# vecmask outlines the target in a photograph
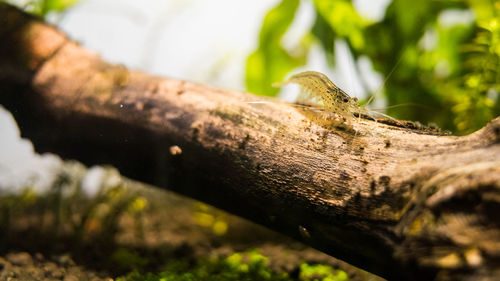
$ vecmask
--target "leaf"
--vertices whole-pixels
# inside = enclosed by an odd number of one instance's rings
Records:
[[[41,17],[45,17],[49,12],[61,12],[80,1],[81,0],[30,0],[24,7],[28,7],[26,11],[33,14],[37,15]],[[15,3],[10,4],[16,4]]]
[[[322,15],[316,11],[316,19],[314,24],[312,28],[312,33],[317,39],[321,44],[326,54],[327,60],[330,65],[335,65],[335,46],[334,42],[336,38],[336,35],[330,26],[328,22],[324,19]]]
[[[350,1],[342,0],[330,1],[332,0],[314,0],[313,2],[318,12],[329,24],[336,36],[347,39],[349,46],[357,51],[364,47],[365,43],[364,37],[362,32],[363,28],[369,24],[368,21],[363,20],[361,16],[357,12],[353,5]]]
[[[80,0],[46,0],[43,2],[47,3],[45,5],[47,11],[51,11],[60,12],[64,10],[77,3]]]
[[[274,96],[278,93],[278,89],[271,86],[272,83],[282,81],[286,74],[294,68],[304,63],[305,56],[292,57],[282,46],[281,40],[294,18],[295,14],[300,2],[299,0],[283,0],[280,4],[268,12],[264,19],[263,25],[260,32],[258,49],[247,58],[246,67],[246,84],[248,91],[261,95]]]

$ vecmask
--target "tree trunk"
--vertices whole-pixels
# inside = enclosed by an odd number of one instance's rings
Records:
[[[89,164],[112,164],[126,176],[198,199],[271,228],[348,262],[389,279],[400,280],[498,280],[500,276],[500,164],[500,118],[495,119],[484,128],[470,135],[461,137],[441,135],[431,130],[407,128],[410,123],[383,124],[367,120],[356,121],[353,130],[323,124],[315,114],[280,101],[189,82],[157,77],[104,62],[98,56],[75,44],[54,28],[4,4],[0,4],[0,101],[16,118],[23,136],[30,139],[38,152],[51,152]],[[248,103],[263,100],[267,103]]]

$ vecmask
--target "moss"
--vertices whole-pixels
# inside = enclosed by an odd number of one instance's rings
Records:
[[[208,260],[200,260],[193,266],[189,266],[187,262],[177,261],[169,263],[164,271],[157,274],[151,273],[142,274],[134,272],[126,276],[117,278],[116,281],[137,281],[141,280],[156,281],[181,281],[204,280],[210,281],[227,280],[278,280],[283,281],[292,280],[285,274],[280,274],[271,271],[267,265],[267,258],[259,254],[255,251],[251,251],[246,253],[236,253],[224,259]]]
[[[300,274],[299,276],[300,280],[308,280],[337,281],[341,281],[348,280],[348,275],[344,271],[340,270],[336,270],[329,266],[323,265],[317,264],[319,265],[314,265],[302,264],[300,268]]]
[[[199,260],[194,266],[190,266],[187,262],[178,261],[170,262],[167,266],[164,271],[156,274],[150,272],[143,274],[136,272],[130,274],[116,279],[118,281],[182,281],[205,280],[211,281],[252,280],[262,281],[266,280],[281,281],[301,280],[308,281],[318,280],[325,281],[341,281],[348,280],[348,276],[344,271],[338,270],[326,265],[314,265],[302,264],[298,278],[293,278],[284,273],[277,273],[272,271],[268,266],[268,258],[260,254],[255,250],[242,253],[235,253],[226,258],[207,260]]]

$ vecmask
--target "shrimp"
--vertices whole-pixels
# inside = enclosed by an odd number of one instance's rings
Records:
[[[308,95],[316,99],[323,104],[326,113],[335,114],[344,119],[345,123],[348,127],[352,127],[352,121],[355,114],[360,118],[362,113],[366,112],[359,106],[357,97],[352,98],[346,93],[332,82],[327,76],[319,72],[313,71],[306,71],[291,76],[288,80],[280,83],[274,83],[273,86],[281,86],[290,83],[295,83],[302,87]]]

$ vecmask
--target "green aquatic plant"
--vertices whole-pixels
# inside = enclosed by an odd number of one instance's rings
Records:
[[[275,273],[268,265],[268,258],[259,253],[256,249],[241,253],[235,253],[225,258],[211,259],[202,259],[197,261],[195,265],[192,265],[187,262],[179,261],[172,261],[168,263],[164,271],[156,274],[152,273],[148,273],[142,274],[138,272],[134,272],[126,276],[120,277],[115,280],[120,281],[193,281],[197,280],[218,281],[289,281],[296,280],[311,281],[315,280],[328,281],[345,281],[349,280],[347,275],[344,271],[333,269],[332,267],[324,265],[313,265],[301,264],[298,279],[290,277],[287,273]]]
[[[208,205],[200,202],[197,202],[195,208],[194,215],[194,219],[197,224],[211,230],[211,232],[219,236],[221,236],[227,233],[229,226],[227,219],[227,215],[226,213]]]
[[[157,274],[151,273],[142,274],[134,272],[126,276],[117,278],[117,281],[137,281],[141,280],[156,281],[191,281],[196,280],[219,281],[230,281],[234,280],[247,281],[265,281],[269,280],[282,281],[292,280],[287,275],[273,272],[267,265],[267,258],[261,255],[256,251],[251,251],[244,253],[236,253],[228,257],[220,259],[199,259],[193,267],[189,263],[180,261],[174,261],[167,263],[165,270]]]
[[[284,77],[288,72],[305,63],[305,57],[299,50],[297,54],[293,54],[284,48],[281,41],[286,31],[292,22],[300,2],[299,0],[282,0],[279,4],[268,12],[265,16],[259,37],[259,44],[257,50],[250,54],[246,63],[246,84],[249,91],[263,95],[276,95],[279,90],[271,86],[272,82],[282,81]]]
[[[300,266],[300,274],[299,276],[300,280],[315,281],[345,281],[349,279],[347,273],[341,270],[337,270],[329,266],[319,264],[313,265],[305,264],[305,263]]]
[[[18,6],[26,11],[41,17],[45,17],[48,13],[54,12],[58,13],[62,12],[80,1],[81,0],[32,0],[24,2],[20,5],[19,1],[5,0],[0,0],[0,1],[8,3],[14,5]]]
[[[0,194],[0,228],[2,235],[7,236],[12,229],[20,229],[30,228],[55,238],[63,236],[68,237],[76,242],[75,246],[79,246],[84,240],[93,239],[112,242],[118,230],[119,220],[123,215],[129,215],[134,218],[136,237],[142,237],[142,215],[147,206],[147,200],[129,188],[128,182],[122,179],[116,169],[104,168],[105,172],[104,178],[116,178],[108,183],[105,180],[101,183],[96,194],[90,196],[83,190],[82,183],[86,170],[82,165],[75,162],[69,162],[63,166],[47,191],[38,191],[30,185],[17,193]],[[12,218],[23,218],[22,223]]]
[[[419,121],[425,124],[436,123],[439,127],[460,134],[466,134],[481,128],[487,122],[500,114],[500,2],[463,0],[429,1],[391,0],[385,8],[383,18],[376,20],[365,18],[350,0],[314,0],[302,2],[313,6],[315,13],[314,23],[306,34],[296,40],[295,45],[301,52],[286,51],[279,42],[293,22],[297,7],[287,15],[286,21],[264,21],[260,35],[277,33],[273,40],[260,36],[258,49],[250,55],[247,64],[247,89],[255,94],[277,95],[277,91],[264,86],[281,81],[298,67],[305,65],[308,51],[315,43],[323,48],[328,64],[335,67],[335,41],[343,39],[354,59],[353,65],[356,70],[350,75],[360,74],[360,62],[369,60],[374,70],[385,76],[383,91],[388,107],[387,114],[396,118]],[[288,53],[276,59],[269,55],[277,50]],[[283,5],[279,4],[269,13],[283,10]],[[369,92],[366,81],[361,77],[362,86]],[[255,55],[260,54],[259,63],[255,63]],[[353,96],[359,93],[347,93]]]

